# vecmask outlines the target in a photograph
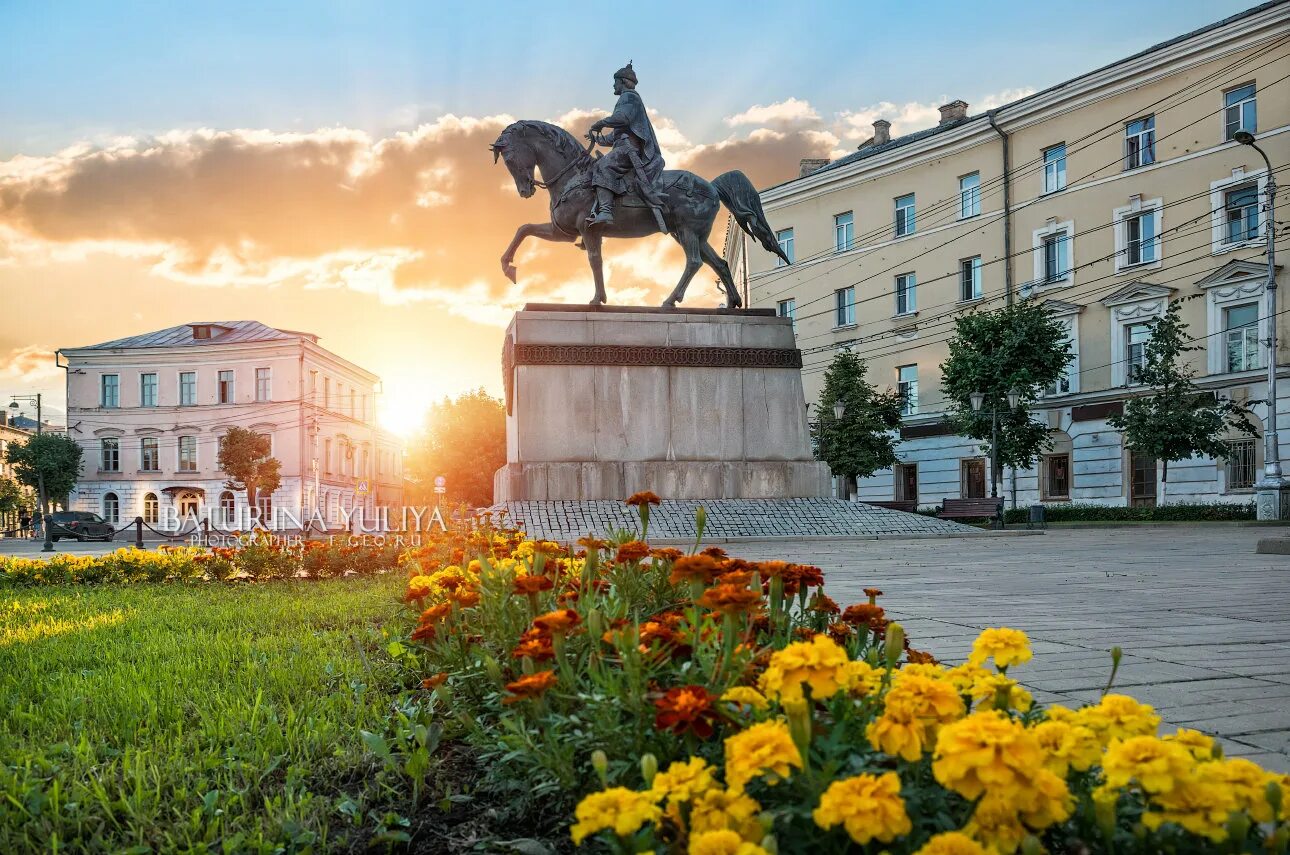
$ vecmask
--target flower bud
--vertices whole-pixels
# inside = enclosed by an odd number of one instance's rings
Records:
[[[1274,780],[1269,780],[1265,788],[1265,797],[1272,810],[1274,818],[1279,818],[1282,805],[1283,794],[1281,787],[1278,782]]]
[[[652,787],[656,775],[658,771],[658,761],[654,754],[650,753],[644,753],[640,759],[640,767],[646,788]]]
[[[766,851],[770,855],[778,855],[779,851],[776,836],[767,833],[762,839],[760,843],[761,848]]]
[[[1225,826],[1229,842],[1239,844],[1246,840],[1250,830],[1250,819],[1243,810],[1231,811]]]
[[[1105,793],[1095,790],[1093,794],[1094,816],[1097,825],[1108,845],[1113,838],[1116,830],[1118,793],[1113,791]]]
[[[885,646],[886,662],[886,667],[890,669],[895,667],[903,652],[905,633],[902,625],[893,621],[887,627]]]
[[[592,639],[600,639],[603,634],[603,616],[599,609],[591,609],[587,615],[586,620],[589,634]]]
[[[1044,855],[1044,848],[1038,839],[1032,834],[1027,836],[1022,840],[1020,850],[1023,855]]]
[[[603,750],[597,749],[591,753],[591,763],[600,780],[602,788],[606,788],[608,785],[607,773],[608,765],[608,760],[607,756]]]

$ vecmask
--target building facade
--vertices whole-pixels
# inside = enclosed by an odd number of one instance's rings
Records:
[[[82,475],[68,507],[95,512],[120,526],[139,516],[154,527],[174,530],[194,516],[224,529],[246,528],[251,516],[245,492],[230,488],[217,460],[221,438],[233,426],[254,430],[270,437],[271,455],[281,462],[281,485],[271,495],[258,497],[261,517],[288,529],[306,511],[332,528],[343,526],[342,510],[362,509],[369,523],[378,509],[402,504],[402,450],[398,441],[375,425],[379,377],[319,346],[316,335],[272,328],[254,321],[192,323],[100,344],[59,350],[58,355],[67,375],[68,434],[84,448]]]
[[[16,482],[16,476],[12,465],[7,462],[7,449],[12,444],[24,444],[31,437],[32,433],[18,426],[10,417],[8,406],[0,410],[0,480],[4,480]],[[0,537],[9,536],[19,533],[20,522],[23,515],[21,510],[0,511]],[[29,487],[19,485],[19,489],[24,498],[26,516],[30,517],[37,505],[36,492]]]
[[[985,448],[947,428],[940,375],[957,316],[1022,299],[1041,300],[1067,329],[1074,357],[1062,378],[1030,407],[1050,428],[1051,447],[1033,469],[1005,472],[998,493],[1022,504],[1042,501],[1151,505],[1160,493],[1163,466],[1129,452],[1107,421],[1135,393],[1134,366],[1141,363],[1148,323],[1177,298],[1194,341],[1199,386],[1222,397],[1255,403],[1266,395],[1266,341],[1271,321],[1283,346],[1290,328],[1282,312],[1270,319],[1264,306],[1267,167],[1258,151],[1233,139],[1237,131],[1251,131],[1277,171],[1290,162],[1290,2],[1268,3],[994,110],[972,116],[962,100],[944,105],[939,126],[893,139],[887,121],[874,122],[874,136],[855,152],[834,162],[803,161],[800,176],[761,194],[767,217],[794,263],[788,266],[729,228],[724,256],[747,285],[751,304],[794,316],[808,402],[818,400],[825,369],[839,348],[849,348],[867,360],[870,381],[908,395],[897,466],[846,488],[863,500],[915,500],[922,506],[991,493]],[[1228,461],[1198,458],[1169,465],[1168,500],[1252,502],[1263,462],[1262,440],[1233,435]],[[1283,397],[1279,437],[1290,439]],[[1251,403],[1262,425],[1268,408]]]

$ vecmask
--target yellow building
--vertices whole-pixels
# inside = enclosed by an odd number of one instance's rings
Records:
[[[1047,303],[1068,327],[1075,356],[1064,379],[1032,408],[1051,427],[1052,449],[1034,470],[1005,471],[999,492],[1019,504],[1046,500],[1150,505],[1159,493],[1160,466],[1129,453],[1106,421],[1134,391],[1133,368],[1141,359],[1146,325],[1173,298],[1202,295],[1183,304],[1204,389],[1250,402],[1266,394],[1266,275],[1264,190],[1268,176],[1262,155],[1232,138],[1237,131],[1250,130],[1278,172],[1290,161],[1290,2],[1265,4],[991,111],[972,116],[962,100],[945,105],[938,126],[891,140],[885,120],[856,152],[833,162],[803,161],[800,177],[762,192],[766,216],[795,263],[788,266],[729,228],[724,253],[755,307],[773,307],[795,319],[808,403],[818,399],[824,371],[838,348],[850,347],[868,362],[870,381],[908,393],[899,464],[853,486],[860,500],[915,500],[922,506],[990,493],[984,451],[979,442],[955,435],[945,427],[941,374],[956,316],[966,311],[1001,307],[1008,299],[1036,298]],[[1264,458],[1260,441],[1234,438],[1228,462],[1199,458],[1169,466],[1168,501],[1251,501]],[[1276,328],[1283,346],[1290,326],[1280,310]]]

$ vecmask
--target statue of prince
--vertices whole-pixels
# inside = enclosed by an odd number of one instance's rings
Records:
[[[503,271],[512,282],[516,280],[515,253],[527,237],[577,244],[586,251],[595,284],[592,306],[608,302],[604,285],[602,248],[605,237],[640,238],[660,231],[668,234],[685,250],[686,262],[682,277],[662,306],[673,307],[682,300],[692,277],[705,262],[717,274],[727,309],[739,308],[743,302],[726,262],[707,242],[722,202],[742,228],[768,250],[789,263],[766,220],[757,191],[742,172],[732,169],[709,182],[687,171],[667,170],[652,125],[637,89],[638,77],[630,62],[614,74],[614,93],[619,97],[612,115],[593,123],[586,138],[591,142],[586,149],[566,130],[545,122],[524,119],[507,126],[491,146],[495,159],[503,159],[522,198],[531,198],[538,188],[547,190],[550,198],[550,222],[521,225],[501,259]],[[610,147],[605,156],[590,156],[596,145]]]

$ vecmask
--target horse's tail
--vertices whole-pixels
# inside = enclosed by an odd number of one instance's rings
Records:
[[[780,246],[766,219],[758,192],[743,172],[733,169],[713,179],[711,183],[716,189],[721,200],[730,211],[744,232],[755,238],[765,249],[777,255],[787,264],[791,262]]]

